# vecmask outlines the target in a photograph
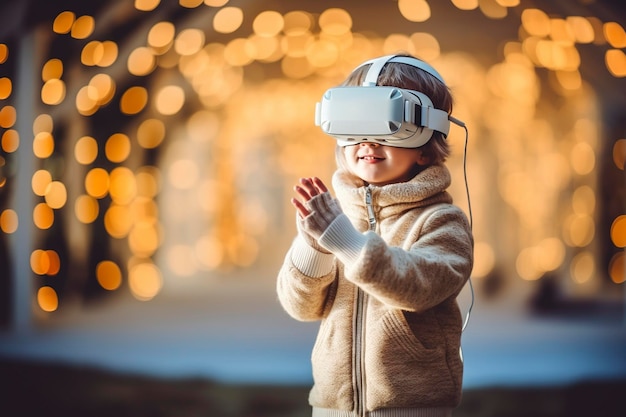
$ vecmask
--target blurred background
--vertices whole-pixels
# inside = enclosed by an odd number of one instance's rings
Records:
[[[290,416],[311,415],[305,400],[311,381],[309,357],[318,324],[294,322],[281,310],[275,295],[275,275],[295,234],[294,213],[289,201],[296,178],[316,175],[329,182],[334,169],[334,143],[313,124],[315,102],[360,63],[375,56],[406,51],[427,60],[440,71],[456,97],[454,115],[469,127],[469,138],[454,124],[449,138],[454,153],[447,163],[454,177],[451,191],[458,205],[473,216],[476,256],[471,287],[458,298],[464,312],[472,312],[463,337],[465,396],[455,416],[529,416],[626,415],[626,173],[626,10],[620,0],[382,0],[374,2],[317,0],[313,2],[222,0],[5,1],[0,2],[0,380],[0,409],[11,415]]]

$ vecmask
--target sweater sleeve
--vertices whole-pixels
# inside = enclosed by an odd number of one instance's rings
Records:
[[[323,318],[328,300],[327,293],[336,276],[335,257],[331,254],[326,254],[313,249],[300,237],[296,237],[287,253],[282,266],[279,271],[277,281],[277,293],[279,301],[287,313],[295,319],[302,321],[313,321]]]
[[[411,311],[422,311],[437,305],[452,296],[456,296],[470,276],[473,264],[473,240],[468,222],[461,210],[453,206],[437,210],[419,223],[409,236],[415,236],[413,242],[405,244],[405,248],[390,246],[377,234],[370,232],[364,234],[364,245],[358,254],[336,254],[340,260],[350,260],[345,265],[345,277],[382,302],[396,308]]]

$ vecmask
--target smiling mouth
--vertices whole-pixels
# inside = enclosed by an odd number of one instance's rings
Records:
[[[384,160],[384,158],[372,155],[364,155],[366,156],[362,156],[358,157],[358,159],[368,161],[377,161]]]

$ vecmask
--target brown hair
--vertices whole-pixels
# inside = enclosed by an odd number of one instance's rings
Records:
[[[388,62],[383,67],[378,78],[377,85],[384,86],[391,86],[420,92],[429,97],[435,108],[443,110],[450,114],[453,106],[453,97],[448,87],[434,76],[423,70],[405,63]],[[442,133],[434,131],[430,140],[420,148],[423,154],[429,158],[431,164],[443,163],[450,154],[450,146]],[[363,82],[371,64],[357,68],[342,82],[340,86],[360,86]],[[419,59],[407,54],[399,54],[397,55]]]

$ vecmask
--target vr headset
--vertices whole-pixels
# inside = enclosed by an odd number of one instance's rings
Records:
[[[449,116],[447,112],[434,107],[429,97],[421,92],[388,86],[377,86],[378,77],[384,65],[389,62],[404,63],[426,71],[445,84],[440,74],[432,67],[426,63],[417,59],[403,56],[390,55],[364,62],[356,69],[371,63],[362,86],[338,87],[327,90],[316,106],[315,123],[325,133],[335,138],[341,147],[366,142],[373,142],[392,147],[417,148],[427,143],[435,130],[447,137],[450,127],[450,121],[462,125],[460,121]]]

